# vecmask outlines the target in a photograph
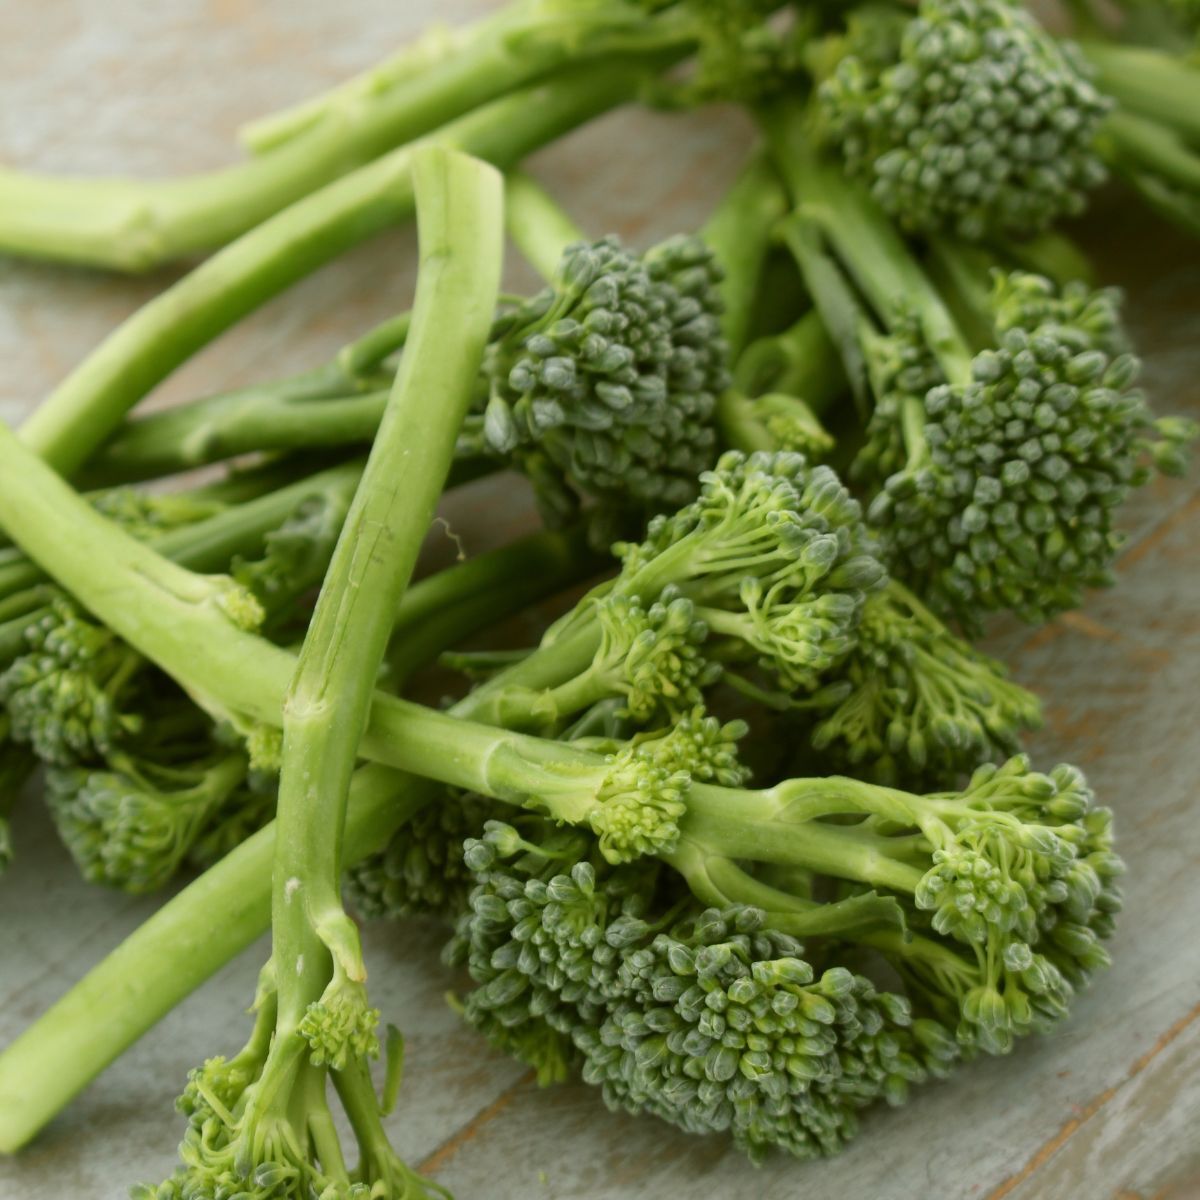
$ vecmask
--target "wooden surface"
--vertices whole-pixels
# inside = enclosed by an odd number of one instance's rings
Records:
[[[654,1121],[609,1114],[593,1091],[578,1085],[539,1092],[523,1069],[493,1053],[453,1017],[442,997],[454,981],[439,964],[440,931],[427,926],[375,927],[367,935],[374,998],[407,1033],[408,1061],[400,1106],[388,1123],[399,1151],[466,1200],[668,1197],[916,1200],[1172,1200],[1200,1196],[1200,740],[1200,473],[1181,483],[1154,483],[1129,507],[1120,585],[1044,631],[1001,626],[990,642],[1047,701],[1049,724],[1032,746],[1040,761],[1078,761],[1116,813],[1129,872],[1127,909],[1112,947],[1116,961],[1057,1034],[923,1090],[905,1109],[871,1114],[863,1136],[840,1159],[806,1165],[777,1160],[757,1173],[721,1141],[692,1140]],[[229,161],[238,122],[305,96],[372,62],[432,16],[459,21],[488,7],[469,0],[210,0],[47,0],[35,5],[0,4],[0,161],[49,170],[171,175]],[[120,1197],[129,1183],[167,1174],[182,1127],[171,1105],[190,1066],[240,1045],[262,945],[203,987],[98,1081],[17,1161],[0,1162],[0,1198]],[[640,244],[698,222],[735,170],[749,135],[741,116],[720,110],[678,118],[621,112],[538,157],[533,165],[592,231],[617,230]],[[0,1043],[12,1037],[155,906],[80,883],[33,799],[17,815],[18,862],[0,885]],[[332,265],[229,334],[160,389],[155,404],[320,362],[345,339],[404,303],[412,283],[412,235],[400,231]],[[0,416],[17,421],[123,316],[171,278],[132,280],[0,261]],[[1086,233],[1107,281],[1125,285],[1158,408],[1200,414],[1200,252],[1128,208],[1092,218]],[[526,520],[526,500],[508,492],[487,506],[491,525],[480,527],[478,495],[452,516],[471,551]]]

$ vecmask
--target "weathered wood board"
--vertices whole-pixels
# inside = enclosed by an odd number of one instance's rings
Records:
[[[1049,725],[1032,746],[1043,761],[1077,760],[1117,813],[1128,867],[1128,910],[1113,946],[1116,961],[1059,1033],[926,1090],[900,1111],[872,1113],[865,1135],[839,1160],[810,1164],[775,1162],[756,1173],[723,1143],[694,1141],[656,1123],[607,1113],[593,1091],[576,1085],[544,1092],[459,1024],[442,1000],[451,978],[438,963],[439,931],[426,926],[372,929],[368,936],[374,995],[407,1032],[408,1060],[401,1105],[389,1124],[399,1150],[465,1199],[669,1197],[872,1197],[881,1200],[1179,1200],[1200,1195],[1200,807],[1195,792],[1200,766],[1200,477],[1154,484],[1131,505],[1120,585],[1044,631],[999,626],[991,643],[1048,702]],[[54,0],[35,5],[0,3],[0,161],[49,170],[167,176],[230,161],[236,124],[321,88],[368,64],[433,18],[457,22],[489,8],[479,1],[170,0],[166,2]],[[120,1197],[129,1183],[169,1172],[181,1124],[171,1105],[188,1068],[210,1054],[234,1050],[263,947],[258,947],[212,980],[108,1072],[20,1160],[0,1162],[0,1197]],[[616,230],[641,244],[699,221],[737,168],[749,131],[738,113],[716,111],[680,117],[621,112],[537,157],[534,167],[591,230]],[[82,885],[33,801],[19,813],[17,863],[0,884],[0,1042],[7,1041],[154,907]],[[155,404],[316,364],[352,334],[401,305],[412,287],[412,234],[403,230],[347,256],[273,303],[186,366],[152,398]],[[108,331],[172,276],[134,280],[0,261],[0,416],[17,421]],[[1106,280],[1128,287],[1131,321],[1149,360],[1147,380],[1161,409],[1200,413],[1200,248],[1106,200],[1084,230]],[[452,512],[469,551],[498,540],[530,518],[520,494],[475,495]]]

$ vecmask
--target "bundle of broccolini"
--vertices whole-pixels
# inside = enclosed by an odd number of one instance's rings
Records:
[[[436,917],[463,1020],[550,1085],[577,1074],[614,1107],[731,1140],[755,1162],[776,1151],[806,1160],[840,1151],[866,1111],[1056,1027],[1104,968],[1122,894],[1113,820],[1074,765],[1037,770],[1021,748],[1042,703],[975,642],[997,612],[1044,625],[1113,582],[1125,500],[1155,474],[1182,474],[1196,423],[1151,410],[1114,287],[1094,287],[1087,262],[1060,227],[1111,174],[1184,229],[1200,231],[1200,73],[1184,47],[1194,20],[1186,4],[1132,6],[1119,19],[1077,4],[1078,39],[1055,37],[1012,0],[931,0],[815,10],[773,0],[516,0],[474,27],[423,39],[359,78],[245,130],[250,159],[216,174],[175,181],[66,181],[0,171],[0,249],[129,271],[209,249],[215,253],[131,317],[15,432],[0,434],[0,872],[21,843],[9,828],[14,796],[39,770],[55,827],[87,881],[142,894],[190,874],[188,883],[0,1055],[0,1152],[15,1152],[160,1017],[270,928],[245,1047],[201,1062],[182,1083],[180,1166],[139,1200],[388,1200],[446,1193],[397,1157],[384,1122],[399,1089],[403,1045],[386,995],[371,993],[356,921]],[[715,99],[747,105],[763,139],[706,225],[642,250],[580,229],[516,164],[536,148],[618,103],[694,104]],[[421,256],[413,306],[365,331],[325,365],[145,415],[131,411],[151,388],[226,327],[346,248],[416,213]],[[532,495],[545,528],[410,582],[441,495],[501,470]],[[528,297],[499,292],[504,227],[546,283]],[[541,630],[534,646],[482,645],[481,636],[517,613]],[[425,669],[437,661],[458,681],[454,700],[426,706]]]

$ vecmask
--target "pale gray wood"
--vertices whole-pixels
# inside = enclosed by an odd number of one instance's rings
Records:
[[[757,1173],[721,1142],[689,1139],[653,1121],[606,1113],[594,1091],[577,1085],[544,1091],[458,1024],[441,997],[455,982],[438,961],[439,932],[423,925],[369,931],[373,995],[408,1036],[406,1084],[390,1127],[398,1148],[468,1199],[667,1196],[878,1197],[882,1200],[1195,1196],[1200,982],[1196,716],[1200,637],[1200,493],[1194,484],[1154,483],[1131,504],[1121,586],[1044,632],[998,621],[991,644],[1048,700],[1048,728],[1033,744],[1041,760],[1078,760],[1119,817],[1130,907],[1113,946],[1116,960],[1059,1034],[925,1090],[903,1109],[870,1114],[865,1135],[839,1160],[813,1164],[775,1162]],[[236,123],[305,96],[369,64],[433,17],[456,22],[492,7],[480,1],[169,0],[54,1],[0,6],[0,160],[24,166],[95,173],[174,174],[231,161]],[[130,1182],[168,1172],[181,1125],[170,1104],[190,1066],[239,1044],[262,946],[214,978],[110,1070],[19,1160],[0,1163],[0,1197],[119,1196]],[[743,117],[723,110],[681,117],[620,112],[537,157],[533,165],[589,230],[621,232],[641,243],[698,223],[733,174],[750,137]],[[32,799],[18,820],[19,861],[0,887],[0,1041],[7,1041],[154,907],[81,884]],[[405,302],[412,286],[412,234],[400,230],[332,265],[223,338],[159,389],[154,405],[316,364],[354,333]],[[134,280],[0,261],[0,416],[18,420],[118,321],[173,276]],[[1149,360],[1147,378],[1163,410],[1200,411],[1200,255],[1181,238],[1109,210],[1089,222],[1105,280],[1131,289],[1131,323]],[[510,485],[473,491],[446,514],[471,552],[529,523],[528,497]],[[430,553],[445,558],[451,546],[440,534]]]

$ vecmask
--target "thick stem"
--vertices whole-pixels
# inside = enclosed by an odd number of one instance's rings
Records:
[[[857,811],[876,812],[856,781],[834,778],[791,781],[757,793],[695,784],[689,793],[688,812],[680,827],[684,836],[729,858],[807,868],[820,874],[910,894],[914,892],[924,873],[889,856],[885,839],[865,836],[851,828],[822,824],[819,817]]]
[[[846,389],[846,377],[834,344],[816,309],[811,309],[783,332],[758,339],[748,345],[737,360],[734,369],[735,386],[747,395],[756,396],[770,392],[792,394],[804,400],[819,413]]]
[[[575,63],[574,74],[585,74],[599,54],[672,48],[679,55],[692,44],[679,22],[646,19],[631,6],[616,6],[615,20],[600,10],[597,19],[565,20],[557,11],[547,19],[538,3],[517,4],[500,20],[486,23],[449,58],[385,91],[356,96],[348,103],[332,105],[300,135],[280,144],[270,153],[218,171],[174,181],[86,180],[0,172],[0,248],[12,253],[135,271],[226,244],[294,203],[387,152],[531,84],[564,65]],[[553,102],[538,105],[554,120]]]
[[[1144,47],[1090,41],[1081,43],[1081,49],[1097,73],[1096,82],[1101,91],[1114,98],[1122,108],[1172,129],[1186,137],[1200,141],[1200,69],[1185,59]]]
[[[27,1143],[74,1095],[184,998],[265,932],[269,924],[271,863],[274,851],[274,822],[244,842],[170,900],[76,984],[0,1055],[0,1153],[13,1153]],[[346,824],[345,857],[351,863],[376,850],[437,791],[436,786],[405,777],[382,767],[370,766],[356,772]]]
[[[726,856],[684,837],[676,850],[663,858],[685,878],[691,891],[701,903],[723,908],[740,903],[765,910],[771,928],[798,937],[829,935],[845,936],[902,924],[902,915],[894,899],[869,893],[830,903],[817,902],[776,888],[756,878]]]
[[[386,370],[384,359],[404,345],[412,314],[402,313],[374,327],[361,338],[343,347],[332,361],[299,375],[201,398],[187,404],[127,420],[85,465],[75,482],[94,487],[130,483],[172,474],[249,452],[308,448],[317,450],[370,441],[378,427],[395,372]]]
[[[1123,178],[1152,209],[1190,234],[1200,237],[1200,155],[1170,128],[1127,111],[1119,110],[1109,114],[1102,127],[1097,146],[1111,168]]]
[[[508,617],[600,571],[609,561],[590,546],[583,526],[566,531],[540,531],[506,547],[484,553],[410,586],[399,606],[405,629],[403,637],[393,637],[387,659],[395,678],[402,681],[429,658],[429,646],[454,646],[468,635]]]
[[[119,327],[40,407],[21,430],[24,440],[61,472],[71,474],[117,427],[128,410],[181,363],[252,310],[343,251],[412,215],[411,147],[402,147],[313,193],[259,225],[173,285]],[[661,59],[598,64],[495,102],[439,130],[435,139],[507,167],[538,147],[633,95],[648,68],[662,66]]]
[[[326,575],[283,705],[283,756],[279,790],[272,912],[273,953],[279,984],[279,1037],[296,1028],[309,1005],[319,999],[330,979],[329,953],[350,980],[364,975],[353,929],[340,904],[343,829],[350,781],[397,604],[406,587],[442,491],[460,425],[469,407],[498,292],[502,253],[501,176],[477,160],[442,148],[427,148],[413,157],[421,261],[412,324],[396,383]]]

